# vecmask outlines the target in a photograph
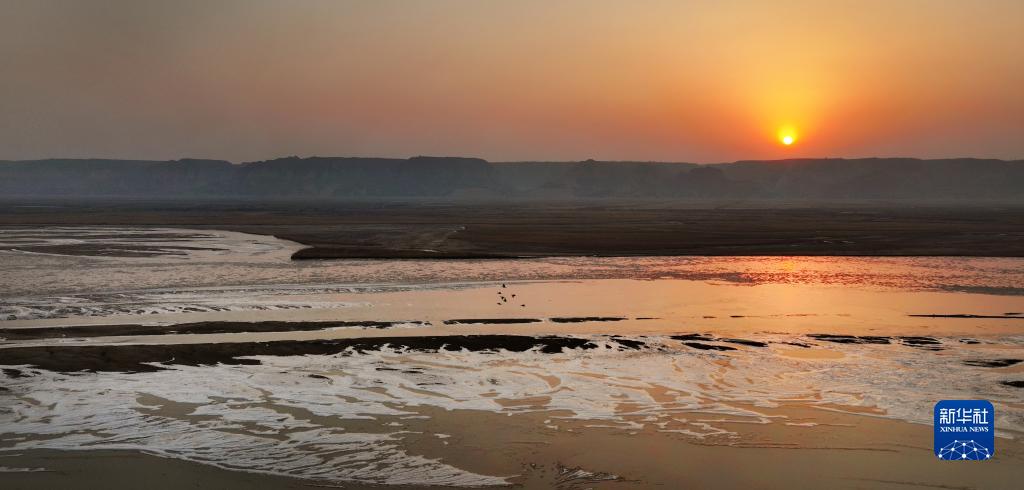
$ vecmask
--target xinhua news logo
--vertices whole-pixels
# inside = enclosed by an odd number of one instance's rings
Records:
[[[987,400],[944,400],[937,403],[934,408],[934,452],[940,460],[986,460],[994,457],[994,406]]]

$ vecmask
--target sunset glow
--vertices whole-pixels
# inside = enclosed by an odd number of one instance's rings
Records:
[[[795,129],[789,127],[785,127],[780,129],[778,133],[778,138],[781,143],[786,146],[790,146],[794,144],[797,139],[797,135]]]
[[[1020,158],[1024,153],[1024,72],[1019,41],[1024,30],[1024,1],[930,2],[920,0],[848,2],[795,1],[780,9],[774,2],[652,2],[643,6],[611,1],[405,2],[252,2],[246,1],[190,2],[187,8],[175,2],[103,0],[101,9],[92,2],[10,2],[0,17],[0,38],[6,70],[0,85],[0,159],[68,157],[173,158],[196,156],[244,161],[287,155],[467,155],[498,161],[600,159],[718,162],[750,158],[902,156]],[[799,133],[775,137],[779,121],[799,122]]]

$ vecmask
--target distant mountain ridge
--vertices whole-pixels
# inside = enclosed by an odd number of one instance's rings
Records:
[[[1024,202],[1024,160],[960,159],[923,160],[904,158],[832,159],[800,159],[709,164],[642,162],[491,162],[475,158],[445,157],[383,158],[291,157],[237,164],[225,161],[189,159],[170,161],[80,159],[58,159],[23,161],[0,161],[0,196],[12,198],[100,197],[180,199],[207,198],[266,199],[508,199],[780,199],[847,200],[889,199],[900,200],[991,200]]]

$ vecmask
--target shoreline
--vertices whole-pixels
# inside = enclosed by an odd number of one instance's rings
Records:
[[[1024,206],[1006,205],[967,207],[946,203],[908,207],[885,203],[844,207],[826,202],[764,208],[744,207],[738,203],[613,201],[598,203],[552,203],[548,202],[480,203],[439,202],[427,204],[403,201],[233,202],[214,201],[193,203],[68,198],[56,201],[13,200],[0,214],[0,227],[76,226],[101,225],[180,227],[196,229],[215,229],[272,236],[304,245],[292,255],[294,260],[339,259],[501,259],[582,256],[604,257],[737,256],[1024,257]],[[41,202],[58,202],[58,207],[18,206]]]

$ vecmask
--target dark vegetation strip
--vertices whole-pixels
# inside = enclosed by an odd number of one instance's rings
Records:
[[[734,347],[724,346],[723,345],[707,344],[696,342],[683,342],[683,346],[684,345],[691,348],[702,350],[729,351],[738,350]]]
[[[893,337],[881,336],[862,336],[831,334],[809,334],[808,337],[818,340],[827,342],[845,344],[890,344],[897,340],[900,344],[925,350],[929,350],[936,351],[944,349],[940,340],[932,337],[920,336],[897,336]]]
[[[455,351],[464,349],[475,352],[495,352],[502,350],[521,352],[536,348],[543,353],[551,354],[560,353],[565,349],[592,349],[598,346],[588,339],[556,336],[470,335],[462,336],[386,337],[374,338],[230,343],[103,346],[39,346],[0,349],[0,365],[14,366],[29,365],[53,371],[66,372],[89,371],[150,372],[162,369],[149,363],[160,363],[191,366],[220,364],[241,365],[253,365],[261,363],[255,359],[239,359],[244,356],[277,356],[330,355],[342,353],[350,349],[357,352],[374,352],[386,347],[422,352]]]
[[[940,318],[971,319],[1009,319],[1024,320],[1024,316],[1018,316],[1014,314],[998,315],[959,314],[908,314],[909,317]]]
[[[549,320],[555,323],[570,323],[593,322],[614,322],[628,320],[624,317],[608,317],[593,316],[589,317],[553,317]]]
[[[543,321],[539,319],[529,318],[478,318],[476,319],[457,319],[445,320],[444,324],[448,325],[469,324],[514,324],[537,323]]]
[[[62,327],[14,328],[0,328],[0,337],[9,340],[30,340],[34,339],[100,337],[109,336],[135,336],[181,334],[261,333],[269,332],[312,331],[339,328],[366,328],[385,329],[405,324],[429,325],[429,322],[415,321],[402,322],[396,321],[345,321],[299,322],[272,321],[260,322],[235,322],[212,321],[169,325],[90,325]]]
[[[707,334],[697,333],[685,334],[670,336],[670,338],[684,342],[689,341],[719,342],[730,343],[755,347],[766,347],[767,343],[759,341],[735,338],[719,338],[711,336]],[[728,348],[719,350],[736,350],[730,347]],[[693,345],[686,344],[691,347],[695,347]]]
[[[822,341],[845,344],[891,344],[891,338],[883,336],[858,336],[848,335],[826,334],[809,334],[808,337]]]
[[[969,359],[964,361],[965,365],[977,367],[996,368],[1000,368],[1012,366],[1022,362],[1022,359],[1015,359],[1003,358],[1001,359]]]

